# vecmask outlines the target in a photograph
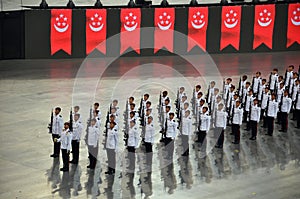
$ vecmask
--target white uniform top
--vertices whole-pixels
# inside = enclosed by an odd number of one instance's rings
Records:
[[[297,110],[300,110],[300,93],[299,91],[297,95],[298,97],[297,98],[296,105],[295,105]]]
[[[135,126],[131,127],[133,128],[130,127],[128,133],[128,139],[127,146],[131,146],[136,148],[138,147],[139,139],[139,135],[138,128]]]
[[[257,93],[258,92],[259,84],[261,85],[262,81],[261,83],[262,80],[261,77],[256,77],[254,78],[253,89],[253,93]]]
[[[247,95],[247,101],[245,103],[245,111],[249,111],[250,109],[250,105],[254,104],[253,103],[254,98],[251,94],[251,96]]]
[[[243,93],[243,97],[242,102],[245,103],[246,97],[247,96],[250,89],[250,87],[246,88],[244,88]]]
[[[90,146],[92,146],[96,147],[98,145],[98,141],[100,136],[100,132],[99,128],[95,125],[94,126],[90,126],[88,129],[88,140],[87,144]]]
[[[64,149],[71,150],[72,134],[68,128],[67,130],[65,130],[61,133],[61,137],[56,141],[59,142],[61,143],[61,149]]]
[[[155,129],[152,121],[149,125],[148,121],[146,124],[145,133],[144,141],[148,143],[152,143],[152,144],[154,143]]]
[[[244,91],[246,84],[247,80],[243,81],[241,81],[241,88],[238,89],[240,89],[239,92],[239,96],[242,96],[242,92]]]
[[[96,119],[96,125],[99,129],[101,125],[101,120],[98,116],[94,119]]]
[[[118,128],[117,130],[116,126],[112,129],[109,128],[107,133],[106,148],[109,149],[115,149],[115,150],[117,149],[118,141]]]
[[[263,92],[261,106],[262,109],[265,109],[267,107],[267,103],[270,98],[270,97],[269,93],[267,93]]]
[[[97,117],[101,118],[101,110],[98,108],[97,110],[99,111]],[[93,113],[95,111],[94,109]]]
[[[291,97],[293,102],[294,101],[296,100],[297,93],[300,88],[300,87],[299,83],[298,85],[295,84],[294,86],[291,94],[293,95]]]
[[[282,96],[284,92],[284,88],[280,89],[278,89],[277,94],[277,102],[280,103],[281,101]]]
[[[192,120],[191,116],[185,117],[184,115],[182,118],[182,125],[181,123],[182,127],[182,132],[180,132],[184,135],[190,135],[188,136],[192,135]]]
[[[200,131],[204,131],[208,132],[210,127],[210,124],[211,116],[208,115],[208,112],[205,112],[207,113],[201,115],[200,118],[201,120]]]
[[[259,108],[257,104],[256,105],[252,105],[251,110],[250,120],[253,121],[259,122],[260,118],[261,110],[260,106]]]
[[[234,90],[233,92],[229,92],[229,94],[226,107],[229,108],[230,106],[230,105],[234,99]]]
[[[61,115],[56,115],[54,114],[53,118],[52,133],[53,134],[61,135],[61,132],[62,134],[64,124],[63,119]]]
[[[278,107],[278,102],[275,101],[277,100],[269,100],[269,105],[267,111],[267,115],[268,117],[272,117],[276,118],[277,117]]]
[[[292,94],[295,83],[296,85],[296,80],[298,79],[294,78],[296,79],[291,78],[290,81],[289,94]]]
[[[272,74],[271,77],[271,82],[269,83],[270,85],[270,89],[273,90],[275,89],[276,84],[274,83],[278,82],[278,74]]]
[[[72,136],[73,134],[72,139],[75,140],[80,141],[83,129],[83,127],[82,123],[78,120],[79,121],[74,121],[73,124],[73,129]]]
[[[166,137],[169,138],[173,138],[173,140],[176,136],[176,132],[178,125],[178,124],[174,119],[172,120],[168,119],[167,122],[167,126]]]
[[[265,88],[266,88],[266,84],[260,84],[259,90],[258,93],[258,100],[262,100],[262,96]]]
[[[209,104],[210,102],[211,104],[212,99],[213,99],[215,87],[214,88],[210,88],[209,91],[209,98],[207,99]]]
[[[227,112],[226,112],[222,110],[220,111],[221,110],[217,110],[216,113],[215,123],[215,127],[220,127],[224,129],[226,129],[227,117],[228,116]]]
[[[292,77],[293,77],[293,71],[289,71],[291,72],[287,72],[287,74],[285,82],[285,86],[288,86]]]
[[[226,100],[227,99],[227,95],[229,91],[230,93],[229,89],[231,88],[231,83],[227,84],[226,82],[225,86],[225,90],[223,95],[223,99]]]
[[[292,101],[291,98],[290,98],[286,96],[285,98],[285,96],[281,99],[283,100],[282,103],[281,108],[281,112],[288,113],[289,113],[292,105]]]
[[[243,115],[243,110],[240,106],[238,107],[234,106],[233,111],[233,116],[232,123],[235,124],[242,125]]]

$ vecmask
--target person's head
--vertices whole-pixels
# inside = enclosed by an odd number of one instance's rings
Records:
[[[227,78],[226,81],[227,84],[230,84],[232,82],[232,78]]]
[[[235,88],[235,86],[233,85],[231,85],[230,90],[230,92],[234,92]]]
[[[201,99],[200,102],[200,106],[203,106],[205,104],[205,100],[203,99]]]
[[[111,122],[110,123],[110,129],[113,129],[115,127],[116,123],[113,121]]]
[[[80,107],[78,106],[74,106],[74,111],[75,113],[79,112]]]
[[[146,115],[150,115],[152,111],[152,109],[146,109]]]
[[[111,113],[110,118],[110,122],[115,121],[115,115],[112,115]]]
[[[285,90],[284,91],[284,96],[288,96],[289,93],[287,89]]]
[[[215,85],[215,81],[211,81],[210,84],[211,87],[213,88]]]
[[[92,119],[91,121],[91,125],[94,126],[96,123],[96,119]]]
[[[97,117],[99,112],[99,110],[94,110],[93,113],[94,117]]]
[[[96,111],[99,107],[99,103],[95,102],[97,103],[94,103],[94,108]]]
[[[149,99],[149,94],[145,93],[147,94],[144,94],[143,98],[145,102],[146,101]]]
[[[296,85],[299,85],[300,82],[298,78],[295,82]]]
[[[197,95],[198,100],[199,99],[202,98],[203,94],[202,92],[198,92]]]
[[[278,74],[278,69],[276,68],[274,68],[272,72],[272,74]]]
[[[185,113],[185,117],[188,117],[190,114],[190,110],[186,110]]]
[[[134,127],[136,122],[134,121],[136,120],[130,120],[130,126],[131,128]]]
[[[61,112],[61,108],[60,107],[56,107],[55,110],[55,115],[57,115]]]
[[[218,95],[219,91],[218,87],[217,89],[216,87],[214,90],[214,95]]]
[[[151,102],[149,101],[146,102],[146,107],[147,109],[151,107]]]
[[[258,104],[258,99],[256,97],[253,101],[254,105]]]
[[[248,88],[250,87],[251,83],[250,82],[246,82],[245,87]]]
[[[281,74],[278,78],[279,81],[282,81],[283,80],[283,76]]]
[[[180,87],[179,92],[182,93],[186,90],[185,89],[184,87]]]
[[[135,112],[133,111],[131,111],[130,114],[130,118],[133,118],[135,116]]]
[[[185,95],[183,95],[182,98],[182,102],[185,102],[187,100],[187,96]]]
[[[170,99],[168,98],[166,98],[165,101],[165,105],[168,105],[170,103]]]
[[[201,86],[201,85],[196,85],[195,89],[197,93],[199,90],[200,92]]]
[[[236,107],[239,107],[241,102],[238,100],[236,102]]]
[[[163,91],[162,93],[163,97],[166,97],[168,95],[168,91]]]
[[[265,87],[265,93],[268,93],[269,91],[269,87],[267,87],[269,86]]]
[[[234,100],[238,99],[239,95],[238,93],[235,93],[233,97],[234,99]]]
[[[271,98],[273,100],[277,99],[276,98],[276,94],[274,93],[272,93]]]
[[[260,77],[261,73],[259,70],[257,73],[256,71],[256,77]]]
[[[249,93],[249,96],[253,95],[253,91],[254,90],[250,89],[248,95]]]
[[[184,104],[184,109],[188,109],[189,105],[189,103],[187,102],[185,103]]]
[[[153,119],[152,115],[151,117],[150,115],[147,120],[148,124],[152,123]]]
[[[117,111],[115,107],[112,107],[111,110],[111,114],[117,113],[115,112]]]
[[[65,122],[64,125],[64,129],[68,129],[70,125],[70,123],[69,122]]]
[[[202,110],[203,113],[206,113],[208,109],[208,107],[203,107]]]
[[[113,100],[113,103],[112,103],[115,108],[118,104],[118,100],[114,99],[116,100]]]
[[[263,85],[266,84],[266,79],[262,79],[262,83]]]
[[[171,108],[171,106],[166,106],[166,112],[169,112]]]
[[[218,95],[216,99],[217,103],[219,103],[222,99],[220,95]]]
[[[78,121],[79,117],[80,119],[80,114],[76,113],[74,116],[74,120],[77,121]]]
[[[174,117],[174,113],[169,113],[169,118],[171,121]]]
[[[134,97],[130,96],[132,97],[129,97],[129,104],[133,103],[134,101]]]
[[[218,104],[218,110],[222,110],[224,108],[224,104],[223,103],[219,103],[221,104]]]
[[[290,72],[294,70],[294,65],[290,65],[288,68],[289,73]]]
[[[284,83],[280,83],[280,88],[282,89],[284,87]]]
[[[243,75],[242,78],[243,81],[246,81],[247,79],[247,75]]]
[[[298,77],[298,73],[294,72],[293,74],[293,78],[296,79]]]
[[[130,109],[133,110],[135,109],[135,104],[133,103],[130,104]]]

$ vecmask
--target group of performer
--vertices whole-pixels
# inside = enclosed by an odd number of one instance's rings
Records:
[[[223,89],[217,88],[215,81],[210,81],[206,92],[203,91],[201,85],[195,85],[191,99],[187,96],[184,86],[178,89],[176,98],[173,104],[167,90],[159,94],[157,110],[161,137],[159,143],[165,150],[169,159],[173,159],[175,138],[179,137],[182,142],[182,156],[189,156],[189,140],[193,139],[195,144],[206,147],[207,133],[216,141],[215,148],[223,148],[224,140],[224,132],[228,126],[231,126],[232,144],[240,144],[240,127],[245,123],[245,131],[251,131],[250,140],[255,141],[258,133],[258,124],[262,121],[262,128],[266,128],[266,136],[273,136],[275,119],[281,127],[280,132],[286,133],[288,129],[289,113],[293,113],[292,120],[296,120],[296,128],[300,128],[300,85],[299,72],[294,72],[294,66],[290,65],[283,76],[278,74],[278,69],[274,68],[267,78],[263,78],[259,70],[250,81],[247,75],[243,75],[240,79],[237,86],[232,83],[232,79],[228,78],[223,81]],[[95,169],[97,161],[100,140],[102,140],[107,154],[108,162],[108,169],[105,173],[110,175],[115,173],[116,163],[116,152],[119,146],[121,119],[124,120],[123,138],[128,154],[129,163],[128,170],[134,172],[136,161],[136,150],[139,149],[146,154],[146,164],[151,172],[153,148],[158,133],[153,122],[153,101],[147,93],[142,96],[139,107],[131,95],[126,102],[126,107],[122,118],[118,104],[118,100],[113,100],[109,106],[104,125],[105,131],[101,134],[100,129],[102,116],[98,102],[91,108],[87,124],[85,137],[83,134],[83,128],[82,119],[79,112],[80,106],[75,106],[70,112],[69,121],[64,123],[61,114],[61,108],[57,107],[52,111],[49,131],[52,135],[54,145],[52,157],[59,157],[61,151],[63,162],[62,171],[69,171],[69,163],[78,164],[79,156],[79,147],[80,141],[83,137],[88,148],[89,156],[89,169]],[[69,155],[72,149],[73,160],[69,161]],[[192,128],[194,119],[196,121],[195,132]]]

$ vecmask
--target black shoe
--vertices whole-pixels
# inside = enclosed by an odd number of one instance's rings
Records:
[[[60,156],[58,154],[53,154],[49,156],[55,158],[58,157]]]
[[[252,137],[250,138],[248,139],[250,140],[256,140],[256,137]]]
[[[87,168],[91,168],[90,164],[89,166],[88,164]]]
[[[78,162],[73,160],[68,163],[74,164],[78,164]]]
[[[67,168],[62,168],[61,167],[60,171],[66,172],[70,170]]]
[[[224,147],[222,146],[216,145],[215,148],[219,148],[220,149]]]
[[[108,175],[112,175],[113,173],[114,172],[106,171],[105,174]]]
[[[243,129],[246,131],[250,131],[250,129],[246,128],[247,129]]]
[[[233,140],[232,144],[241,144],[238,142],[234,142]]]

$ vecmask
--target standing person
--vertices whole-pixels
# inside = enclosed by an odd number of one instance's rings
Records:
[[[200,114],[199,124],[199,128],[197,133],[197,137],[198,137],[196,141],[197,142],[201,143],[202,145],[204,141],[209,130],[210,126],[210,124],[211,116],[209,116],[208,111],[208,107],[203,107],[202,112],[201,116]]]
[[[188,156],[189,154],[189,137],[191,136],[192,132],[192,119],[190,115],[190,110],[186,110],[182,119],[182,133],[182,143],[184,151],[185,152],[181,155],[184,156]]]
[[[57,139],[56,137],[54,142],[61,143],[61,148],[63,163],[63,167],[59,170],[62,171],[69,171],[69,156],[71,148],[72,134],[70,130],[69,129],[70,124],[67,122],[65,122],[64,125],[64,129],[62,133],[61,132],[61,137]]]
[[[228,114],[227,113],[224,109],[224,105],[221,103],[219,103],[218,106],[216,113],[215,120],[215,127],[214,132],[215,130],[215,135],[219,135],[217,136],[218,138],[217,143],[215,147],[218,148],[223,148],[224,138],[224,130],[226,129],[227,119]]]
[[[269,84],[271,92],[274,92],[276,90],[276,86],[278,85],[276,85],[278,82],[278,69],[276,68],[274,68],[270,75],[269,80]]]
[[[286,73],[285,79],[284,81],[286,89],[289,89],[291,81],[292,77],[293,79],[293,74],[294,66],[292,65],[290,65],[287,70]]]
[[[241,107],[241,102],[238,100],[236,100],[232,112],[233,116],[232,117],[232,133],[234,136],[234,141],[231,143],[235,144],[239,144],[240,142],[240,126],[242,125],[243,115],[243,109]]]
[[[169,114],[169,119],[167,121],[167,128],[166,132],[165,145],[167,148],[169,156],[167,156],[171,159],[173,159],[174,145],[178,124],[175,120],[174,117],[176,115],[172,112],[170,113]]]
[[[60,115],[61,109],[60,107],[56,107],[54,113],[52,124],[52,133],[53,147],[53,154],[49,156],[54,158],[59,157],[60,151],[60,144],[59,142],[55,142],[54,140],[59,139],[63,130],[64,124],[62,116]]]
[[[262,96],[261,107],[261,116],[263,119],[263,125],[260,127],[265,128],[267,128],[267,115],[266,117],[267,113],[266,115],[265,112],[267,108],[268,102],[270,98],[269,88],[267,87],[266,87],[263,92]]]
[[[263,84],[262,83],[261,72],[258,71],[253,79],[253,83],[252,88],[254,96],[256,96],[257,98],[259,87],[259,85]]]
[[[96,126],[97,121],[94,117],[91,121],[91,125],[92,126],[88,127],[88,140],[87,145],[88,143],[89,161],[89,165],[86,167],[94,170],[96,165],[98,153],[98,144],[100,135],[100,131],[97,125]]]
[[[257,135],[257,131],[258,125],[260,119],[261,109],[258,105],[258,100],[256,97],[253,101],[253,105],[250,106],[252,106],[251,108],[251,112],[249,113],[250,115],[250,127],[252,132],[252,136],[251,136],[250,140],[256,140]]]
[[[292,104],[292,102],[291,98],[288,97],[289,93],[287,92],[290,92],[286,89],[284,92],[284,94],[281,101],[280,112],[281,110],[281,123],[282,127],[281,130],[278,131],[283,132],[287,132],[288,126],[288,115],[290,112]]]
[[[100,104],[97,102],[95,103],[94,104],[94,108],[93,112],[97,111],[98,109],[97,115],[98,113],[97,117],[100,118],[101,118]]]
[[[148,165],[149,169],[147,170],[151,171],[152,165],[153,150],[152,147],[154,143],[155,129],[153,123],[153,117],[151,116],[150,115],[147,119],[147,121],[145,129],[145,133],[143,139],[143,141],[145,146],[146,156],[146,165]]]
[[[272,99],[268,99],[266,113],[266,122],[268,130],[267,131],[266,135],[272,136],[273,135],[274,125],[274,120],[277,116],[278,108],[278,102],[276,102],[276,97],[275,93],[272,93],[271,98]]]
[[[80,114],[75,114],[74,117],[72,139],[72,150],[73,158],[71,162],[69,163],[78,164],[79,156],[79,154],[80,142],[83,129],[83,126],[80,120]]]
[[[298,90],[295,103],[295,114],[297,122],[297,124],[296,128],[298,128],[299,130],[300,126],[300,91]]]
[[[138,127],[137,129],[135,120],[131,120],[130,123],[128,134],[127,150],[128,150],[129,168],[130,171],[133,172],[134,172],[135,168],[135,151],[138,146],[139,140],[139,136]]]
[[[110,128],[108,129],[107,136],[106,147],[108,162],[108,171],[104,173],[112,176],[115,172],[116,164],[116,154],[118,143],[119,138],[118,134],[118,130],[116,127],[116,123],[114,122],[110,122]]]
[[[249,122],[248,118],[250,111],[251,108],[249,107],[252,107],[253,103],[253,100],[256,98],[253,96],[253,92],[252,89],[250,89],[245,99],[244,115],[244,121],[247,123],[246,128],[245,130],[248,131],[250,130],[250,120]]]

